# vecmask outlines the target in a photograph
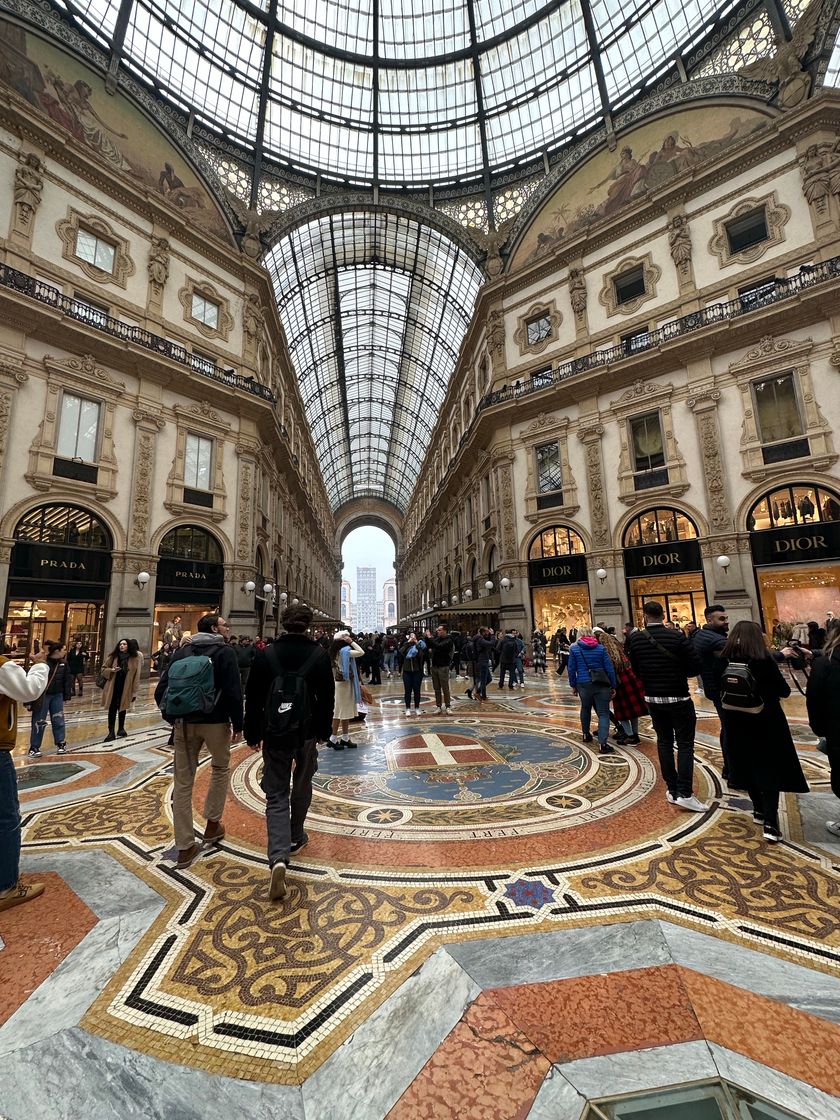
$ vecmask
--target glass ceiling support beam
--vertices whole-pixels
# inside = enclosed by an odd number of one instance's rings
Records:
[[[609,134],[613,135],[612,119],[609,98],[598,37],[590,6],[589,0],[582,0],[581,7],[584,25],[601,102],[603,115]]]
[[[372,80],[372,187],[374,204],[379,202],[379,184],[380,180],[379,169],[379,93],[380,77],[379,54],[379,28],[380,0],[373,0],[372,9],[373,41]]]
[[[495,230],[495,218],[493,208],[493,198],[491,186],[491,175],[485,111],[481,75],[481,55],[479,51],[474,0],[467,0],[467,9],[470,32],[473,74],[482,158],[482,170],[483,186],[489,226],[491,230]]]
[[[338,374],[338,386],[341,398],[343,426],[350,472],[350,492],[347,500],[353,496],[353,477],[350,459],[352,447],[347,389],[341,302],[339,279],[339,266],[336,246],[334,218],[330,216],[330,238],[333,261],[332,292],[335,307],[334,322],[335,357]]]
[[[792,31],[788,17],[781,0],[768,0],[767,5],[768,16],[777,38],[783,39],[789,43],[792,39]]]
[[[111,45],[111,55],[105,84],[107,91],[111,94],[115,93],[117,88],[117,76],[127,29],[130,21],[134,0],[121,0],[118,14],[116,20]]]
[[[249,209],[255,212],[258,208],[259,190],[263,158],[263,146],[272,67],[274,32],[277,20],[277,0],[269,0],[268,19],[263,54],[255,137],[254,156],[249,205]]]

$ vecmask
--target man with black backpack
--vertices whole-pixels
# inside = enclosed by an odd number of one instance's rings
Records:
[[[225,640],[229,629],[224,618],[216,613],[199,618],[197,629],[173,655],[156,688],[155,699],[166,720],[174,725],[174,785],[172,805],[175,839],[178,852],[177,868],[188,868],[199,854],[204,843],[220,843],[226,832],[221,822],[228,789],[231,746],[241,741],[243,726],[243,698],[236,653]],[[201,842],[196,842],[193,818],[192,794],[201,746],[207,746],[212,761],[210,782],[203,811],[207,822]]]
[[[246,699],[245,738],[252,750],[263,750],[262,788],[266,797],[266,819],[268,838],[268,856],[271,873],[269,896],[272,900],[281,900],[287,894],[286,873],[290,856],[304,847],[308,841],[304,826],[312,795],[312,780],[317,768],[317,743],[330,738],[335,696],[335,685],[329,653],[306,635],[313,621],[313,610],[301,604],[286,609],[280,620],[285,632],[255,658],[248,681]]]
[[[498,686],[499,690],[504,688],[505,676],[507,672],[509,690],[513,691],[515,683],[515,667],[518,650],[518,644],[515,631],[510,628],[501,640],[498,647],[499,657],[498,663],[500,671]]]
[[[625,647],[634,673],[642,682],[653,726],[656,733],[661,774],[667,786],[666,800],[688,811],[705,812],[710,807],[693,794],[694,741],[696,722],[696,712],[689,688],[688,677],[700,674],[700,663],[696,652],[682,631],[664,626],[664,610],[660,603],[651,600],[643,605],[645,627],[631,632]],[[676,741],[677,759],[675,766],[674,753]]]

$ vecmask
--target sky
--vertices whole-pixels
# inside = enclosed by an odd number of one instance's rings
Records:
[[[392,540],[383,530],[370,526],[365,526],[354,530],[347,536],[342,548],[342,557],[344,564],[341,576],[352,584],[352,599],[356,600],[356,566],[375,566],[377,570],[377,598],[381,598],[382,584],[394,575],[395,548]]]

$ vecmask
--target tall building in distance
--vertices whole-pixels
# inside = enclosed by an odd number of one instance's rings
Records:
[[[377,630],[379,626],[376,587],[377,572],[375,567],[359,567],[357,568],[356,589],[356,608],[355,629],[362,632],[369,632]]]
[[[342,580],[340,591],[340,619],[347,624],[352,625],[354,612],[354,605],[352,601],[352,584],[347,580]]]
[[[398,612],[397,589],[396,580],[393,578],[386,580],[383,586],[382,599],[382,627],[383,631],[397,626],[399,616]]]

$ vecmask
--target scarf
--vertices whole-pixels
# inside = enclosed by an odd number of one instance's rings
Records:
[[[361,691],[357,667],[354,659],[351,655],[351,646],[345,646],[338,651],[338,659],[343,677],[352,684],[357,706],[361,701]]]

